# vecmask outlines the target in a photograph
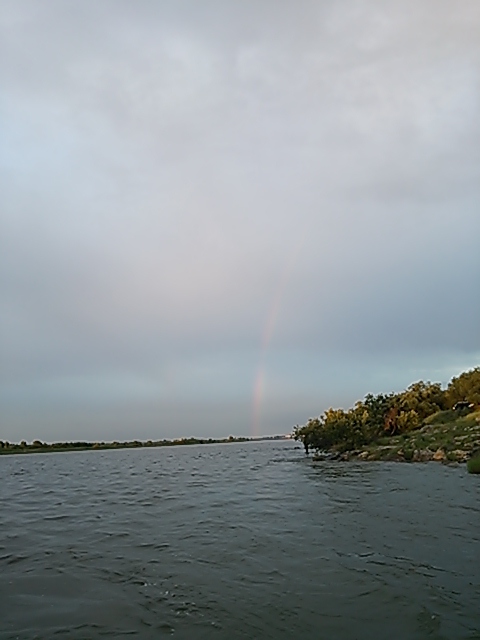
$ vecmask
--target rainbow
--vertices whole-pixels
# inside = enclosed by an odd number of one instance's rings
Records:
[[[267,315],[262,334],[260,353],[258,364],[254,380],[252,398],[252,409],[251,432],[251,437],[259,437],[261,434],[261,414],[262,404],[265,394],[266,372],[266,361],[268,349],[272,340],[284,297],[296,263],[301,248],[304,242],[304,236],[298,241],[296,246],[285,266],[281,275]]]

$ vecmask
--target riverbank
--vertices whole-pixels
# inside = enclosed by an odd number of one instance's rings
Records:
[[[13,443],[0,441],[0,455],[63,452],[94,450],[103,450],[137,448],[165,447],[174,446],[199,445],[206,444],[226,444],[236,442],[248,442],[253,438],[228,436],[228,438],[216,439],[211,439],[185,438],[172,440],[142,441],[137,440],[120,442],[86,442],[82,441],[72,442],[67,442],[47,443],[36,440],[29,444],[24,441],[20,443]]]
[[[480,410],[459,417],[455,410],[440,411],[428,417],[421,428],[398,435],[381,437],[373,442],[353,450],[341,451],[333,447],[328,451],[316,454],[312,459],[316,461],[328,459],[348,460],[422,462],[432,460],[442,462],[465,462],[480,451]]]

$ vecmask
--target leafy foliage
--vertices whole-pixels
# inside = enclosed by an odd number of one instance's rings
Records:
[[[326,451],[330,450],[343,451],[353,450],[386,436],[395,436],[407,433],[422,427],[429,416],[450,408],[458,401],[468,401],[475,404],[480,404],[480,366],[453,379],[444,391],[439,383],[419,381],[411,384],[404,392],[374,395],[369,393],[362,401],[358,401],[353,408],[347,410],[330,408],[318,417],[309,419],[303,427],[295,426],[292,437],[302,442],[307,453],[312,449],[318,451]]]
[[[472,370],[464,372],[457,377],[454,377],[449,384],[446,392],[448,408],[453,407],[458,402],[467,401],[476,405],[480,404],[480,367],[477,367]]]

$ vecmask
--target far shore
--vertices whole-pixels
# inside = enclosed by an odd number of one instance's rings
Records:
[[[249,442],[273,440],[285,440],[291,437],[288,435],[276,435],[274,436],[246,437],[230,436],[226,438],[215,439],[211,438],[185,438],[170,440],[166,439],[160,440],[152,440],[142,441],[138,440],[119,442],[121,441],[105,442],[91,442],[81,441],[48,443],[36,440],[31,443],[24,441],[17,443],[11,443],[7,441],[0,441],[0,455],[45,453],[99,450],[108,450],[136,448],[146,448],[179,446],[213,444],[228,444],[242,442]]]

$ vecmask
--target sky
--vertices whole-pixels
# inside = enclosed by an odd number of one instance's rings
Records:
[[[399,391],[418,379],[447,383],[451,377],[480,364],[480,3],[476,0],[295,0],[43,0],[0,0],[0,440],[111,440],[282,434],[332,406],[348,407],[367,393]]]

